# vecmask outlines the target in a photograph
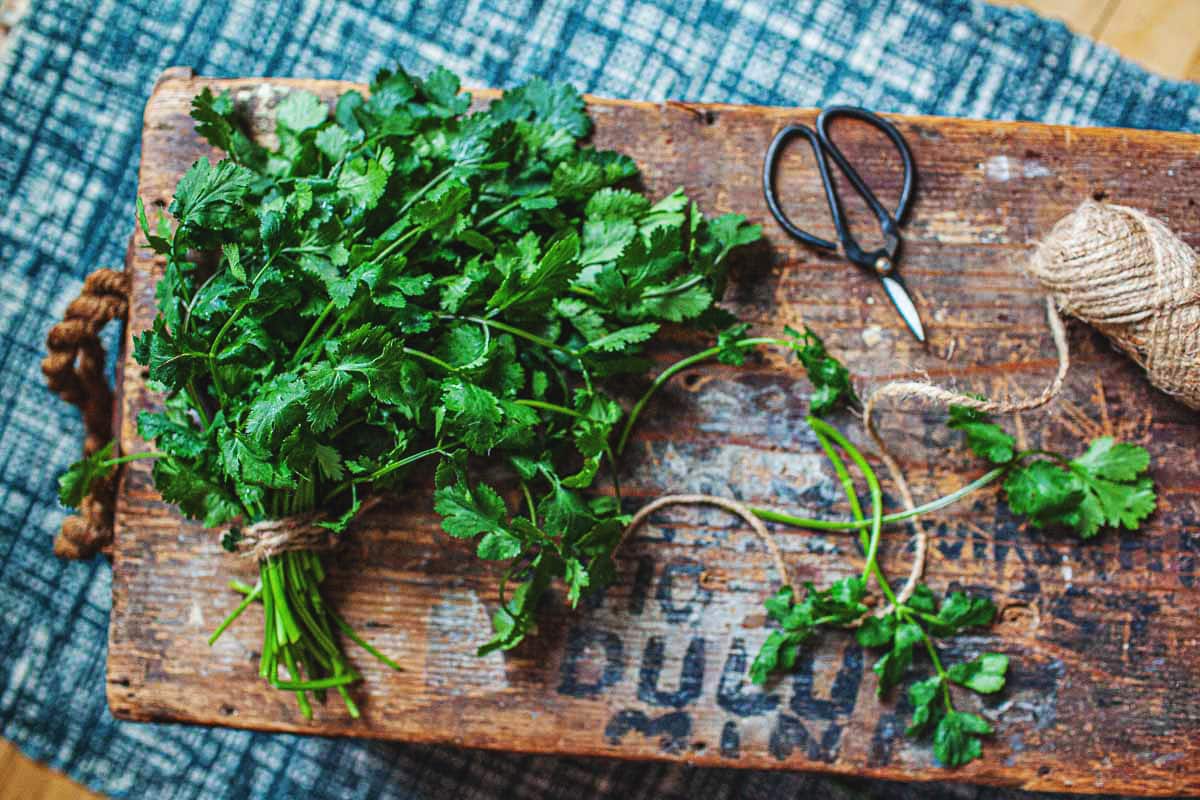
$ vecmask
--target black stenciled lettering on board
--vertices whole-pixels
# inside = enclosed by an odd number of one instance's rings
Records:
[[[794,689],[789,708],[798,716],[807,719],[833,720],[837,717],[851,714],[854,710],[859,689],[863,675],[863,651],[857,643],[852,642],[843,650],[842,661],[831,688],[829,699],[814,697],[814,656],[811,649],[805,648],[800,655],[793,678]]]
[[[670,712],[658,717],[650,717],[640,710],[627,709],[618,712],[611,718],[605,728],[605,737],[610,744],[617,745],[628,732],[635,731],[647,737],[660,737],[660,749],[669,753],[677,753],[683,751],[691,734],[692,724],[691,717],[685,712],[678,711]]]
[[[1019,563],[1025,565],[1029,564],[1029,559],[1022,542],[1027,540],[1027,535],[1021,532],[1020,526],[1013,524],[1012,519],[1002,519],[998,518],[992,528],[993,538],[993,558],[997,573],[1002,573],[1005,563],[1011,552],[1017,559]]]
[[[607,688],[616,684],[621,680],[624,670],[623,646],[619,637],[613,632],[585,626],[571,628],[566,642],[561,667],[561,679],[557,690],[559,694],[580,698],[596,698]],[[580,679],[583,668],[590,663],[589,658],[598,652],[603,657],[603,665],[596,671],[597,677],[591,681]]]
[[[769,692],[759,689],[747,689],[749,682],[747,676],[748,657],[744,640],[740,638],[734,638],[720,677],[717,695],[717,704],[723,709],[740,717],[746,717],[767,714],[776,709],[780,702],[780,696],[776,693]]]
[[[961,530],[956,527],[952,536],[949,524],[943,522],[938,524],[935,535],[931,538],[944,560],[954,562],[961,560],[965,536]]]
[[[841,725],[832,722],[818,738],[810,733],[801,720],[785,713],[780,713],[777,718],[768,743],[768,752],[778,760],[785,760],[798,748],[802,749],[809,760],[831,763],[835,760],[842,731]]]
[[[689,560],[677,560],[666,564],[659,580],[656,597],[668,622],[672,624],[682,624],[694,617],[698,605],[702,607],[708,605],[712,598],[712,591],[701,584],[701,577],[704,571],[703,564]],[[692,587],[689,595],[684,596],[680,589],[680,585]]]
[[[1200,552],[1200,532],[1195,525],[1190,525],[1191,529],[1181,529],[1179,533],[1179,554],[1177,571],[1179,582],[1188,589],[1195,587],[1195,578]]]
[[[906,726],[901,722],[912,710],[907,698],[907,691],[897,693],[899,698],[895,709],[881,713],[872,734],[868,755],[868,766],[875,767],[887,766],[891,764],[896,744],[903,736]]]
[[[722,729],[719,746],[720,755],[724,758],[729,759],[739,759],[741,754],[740,747],[740,734],[737,723],[731,720],[725,723]]]
[[[635,615],[642,615],[646,598],[649,593],[650,586],[654,576],[655,562],[650,556],[640,556],[637,560],[637,565],[629,598],[628,605],[629,613]]]
[[[1119,536],[1118,560],[1122,569],[1127,571],[1133,569],[1147,569],[1153,572],[1160,572],[1164,571],[1163,558],[1164,543],[1162,537],[1147,537],[1141,532],[1121,531]],[[1145,553],[1145,564],[1135,565],[1134,555],[1140,551]]]
[[[705,640],[699,636],[690,641],[682,662],[678,689],[674,691],[664,691],[659,688],[665,653],[665,644],[662,636],[653,636],[646,643],[639,674],[638,696],[642,701],[655,706],[681,708],[695,701],[700,695],[703,683],[705,659]]]
[[[1197,568],[1200,564],[1200,518],[1193,507],[1189,505],[1180,509],[1178,521],[1179,539],[1179,554],[1176,567],[1173,571],[1177,574],[1178,580],[1184,587],[1191,588],[1195,586]]]

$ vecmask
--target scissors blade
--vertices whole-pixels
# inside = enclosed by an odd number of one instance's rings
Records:
[[[915,304],[901,282],[893,277],[884,275],[880,277],[886,292],[905,323],[918,342],[925,343],[926,335]]]

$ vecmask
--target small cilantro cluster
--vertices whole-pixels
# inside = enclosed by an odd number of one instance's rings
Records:
[[[1092,538],[1105,526],[1135,530],[1156,508],[1156,495],[1152,479],[1145,474],[1149,467],[1149,455],[1143,447],[1117,442],[1110,436],[1095,438],[1082,456],[1069,460],[1059,454],[1040,450],[1016,453],[1014,438],[979,412],[965,407],[951,407],[949,427],[964,432],[967,445],[976,455],[1008,470],[1003,486],[1008,505],[1016,513],[1025,516],[1034,527],[1064,527],[1077,533],[1084,539]]]
[[[231,95],[204,90],[192,103],[198,133],[229,156],[215,165],[201,158],[181,178],[169,209],[175,229],[162,218],[153,230],[139,202],[139,218],[149,244],[165,261],[153,327],[135,338],[135,359],[148,368],[149,385],[164,395],[163,408],[139,415],[139,435],[155,444],[154,483],[164,499],[210,527],[230,527],[222,542],[236,549],[240,525],[318,510],[335,534],[350,524],[363,495],[406,487],[414,464],[435,477],[432,502],[449,536],[475,540],[478,558],[509,563],[491,640],[479,652],[515,647],[533,628],[538,602],[555,579],[563,581],[570,604],[613,576],[612,553],[626,521],[616,497],[586,497],[605,461],[615,460],[609,437],[625,414],[604,386],[648,371],[643,349],[667,323],[717,330],[733,319],[713,306],[724,292],[729,253],[760,238],[760,229],[734,214],[707,220],[680,190],[654,203],[632,188],[637,166],[626,156],[585,145],[591,126],[582,97],[569,85],[532,80],[474,113],[454,74],[439,68],[422,80],[401,70],[379,72],[367,96],[349,90],[330,108],[313,94],[293,90],[276,107],[277,148],[267,149],[249,138]],[[357,713],[343,687],[357,678],[333,636],[346,628],[316,589],[325,574],[313,553],[286,553],[265,561],[241,608],[262,600],[267,623],[260,672],[276,686],[295,690],[305,713],[311,713],[304,692],[336,688]],[[77,465],[66,479],[63,502],[76,505],[92,479],[111,470],[111,449]]]

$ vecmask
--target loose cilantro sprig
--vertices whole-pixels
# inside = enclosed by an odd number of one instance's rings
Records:
[[[448,536],[471,541],[478,558],[509,563],[492,639],[480,651],[514,648],[533,628],[540,599],[560,579],[571,605],[613,576],[612,552],[626,520],[615,498],[584,496],[616,454],[609,440],[625,414],[604,387],[649,367],[641,352],[666,324],[711,329],[731,318],[713,307],[724,291],[729,253],[761,235],[738,214],[707,220],[681,190],[653,202],[630,187],[637,171],[632,159],[584,144],[591,127],[582,98],[571,86],[534,80],[473,113],[455,75],[440,68],[421,80],[400,70],[379,72],[367,95],[347,91],[331,109],[315,95],[293,91],[276,106],[277,148],[266,148],[249,137],[232,96],[204,90],[191,105],[198,133],[228,156],[215,164],[201,158],[181,177],[169,210],[176,227],[137,211],[148,244],[165,260],[153,326],[135,338],[135,356],[164,398],[162,409],[138,415],[139,433],[158,447],[152,476],[164,499],[210,527],[227,529],[221,544],[236,550],[246,524],[316,511],[335,535],[348,527],[366,494],[414,487],[410,472],[435,473],[432,503]],[[305,715],[311,713],[307,694],[335,688],[358,715],[346,687],[358,678],[336,639],[338,630],[380,655],[350,632],[320,594],[324,571],[315,553],[286,552],[261,563],[259,581],[217,633],[258,600],[266,621],[260,673],[275,686],[294,691]],[[72,505],[115,464],[110,448],[83,462],[64,477],[63,502]]]
[[[963,431],[968,447],[980,457],[1005,468],[1004,492],[1008,505],[1015,513],[1025,516],[1034,527],[1064,527],[1077,533],[1084,539],[1093,538],[1103,526],[1136,530],[1156,508],[1156,496],[1152,480],[1145,474],[1149,467],[1149,455],[1144,448],[1116,441],[1111,435],[1094,439],[1085,453],[1074,459],[1043,450],[1015,452],[1015,439],[981,413],[961,406],[951,407],[949,427]]]

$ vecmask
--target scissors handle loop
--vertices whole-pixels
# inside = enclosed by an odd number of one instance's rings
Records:
[[[785,230],[794,237],[817,248],[834,251],[838,245],[804,231],[790,221],[779,204],[776,188],[776,166],[786,143],[797,136],[805,137],[812,147],[830,211],[842,248],[848,260],[859,266],[884,274],[890,271],[896,259],[900,244],[899,225],[906,215],[912,198],[915,180],[915,165],[910,148],[900,132],[888,121],[867,110],[849,106],[833,106],[822,111],[817,120],[816,130],[800,124],[790,124],[779,131],[769,146],[764,164],[763,184],[766,201],[771,213]],[[904,172],[900,198],[894,214],[886,209],[829,135],[829,122],[840,117],[857,119],[883,132],[894,145],[902,161]],[[831,178],[826,155],[832,159],[877,218],[884,240],[884,249],[864,252],[850,231],[842,210],[836,188]]]

